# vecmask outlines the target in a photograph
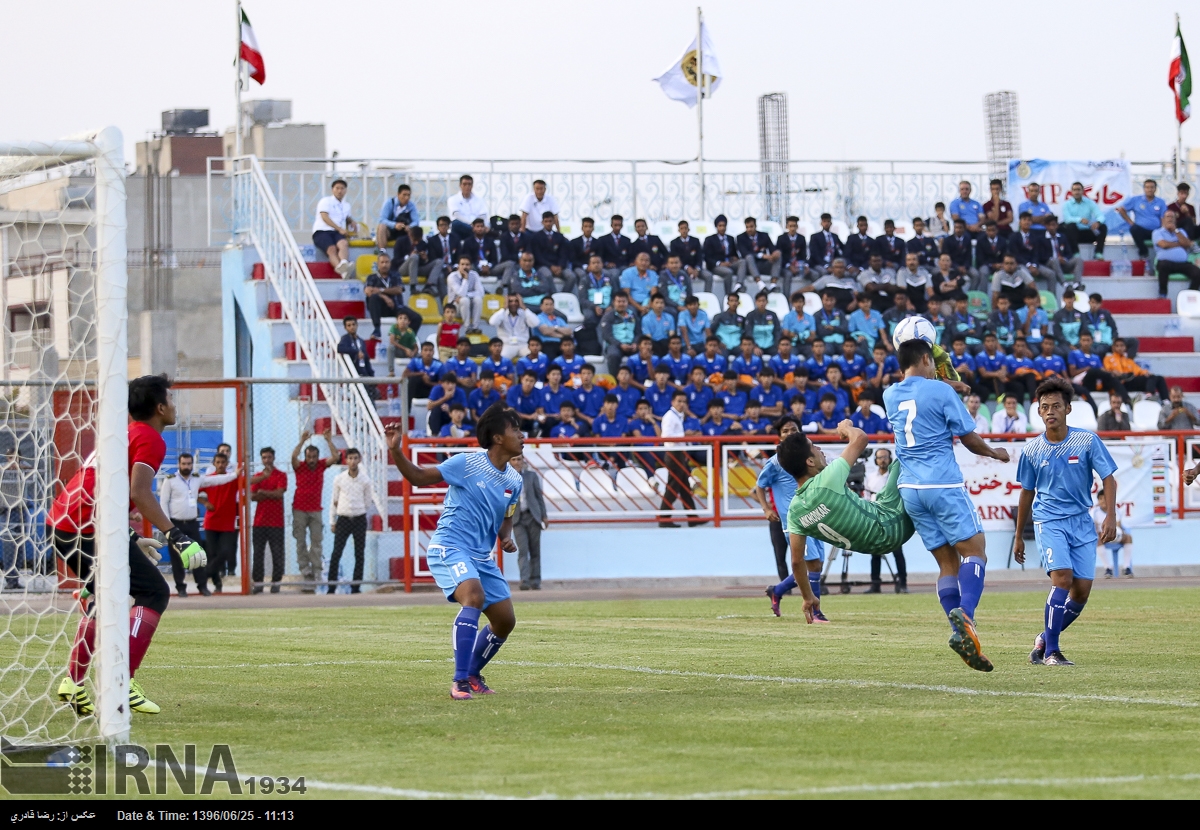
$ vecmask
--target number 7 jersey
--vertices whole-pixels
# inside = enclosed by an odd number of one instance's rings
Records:
[[[953,438],[975,431],[974,420],[954,390],[944,382],[918,377],[910,377],[885,389],[883,397],[887,415],[896,437],[896,455],[902,469],[898,486],[918,489],[960,486],[965,482],[955,459]]]

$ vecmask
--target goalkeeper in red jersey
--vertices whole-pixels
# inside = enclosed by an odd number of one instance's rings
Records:
[[[81,619],[70,655],[68,673],[58,687],[57,696],[82,716],[94,714],[94,704],[83,684],[94,652],[96,628],[93,573],[95,544],[93,518],[96,477],[94,461],[90,458],[55,500],[47,516],[56,552],[84,585],[80,598],[88,610]],[[152,484],[167,450],[161,432],[175,423],[176,411],[170,392],[170,381],[164,376],[143,376],[130,382],[128,388],[128,468],[131,510],[136,510],[165,534],[172,553],[178,556],[186,570],[204,567],[207,558],[203,548],[171,523],[154,496]],[[159,557],[152,541],[138,538],[131,528],[129,535],[130,596],[134,604],[130,610],[129,681],[129,705],[134,712],[158,714],[161,708],[147,698],[134,676],[148,649],[157,625],[169,602],[170,587],[155,565]]]

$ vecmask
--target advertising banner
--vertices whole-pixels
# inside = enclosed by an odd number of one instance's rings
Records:
[[[1059,217],[1063,203],[1069,198],[1071,185],[1077,181],[1083,185],[1086,197],[1095,201],[1108,220],[1109,213],[1116,217],[1115,208],[1133,194],[1129,166],[1126,160],[1088,161],[1056,161],[1039,159],[1009,160],[1007,198],[1017,212],[1021,203],[1029,199],[1028,185],[1035,182],[1041,186],[1041,199]],[[1113,223],[1107,222],[1112,233]],[[1116,222],[1124,224],[1118,216]]]

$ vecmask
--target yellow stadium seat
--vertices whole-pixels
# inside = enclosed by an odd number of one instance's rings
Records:
[[[727,468],[726,473],[728,480],[727,486],[731,494],[741,497],[747,497],[751,495],[757,483],[757,476],[756,471],[746,466],[739,465]]]
[[[434,296],[422,293],[413,293],[409,299],[407,304],[421,315],[424,324],[436,324],[441,322],[442,316],[438,301]]]
[[[505,308],[505,299],[502,295],[496,294],[485,294],[483,298],[483,305],[482,316],[484,320],[490,320],[491,316],[497,312]]]
[[[692,467],[691,472],[692,477],[697,481],[693,489],[693,494],[702,498],[707,498],[709,494],[709,489],[708,472],[707,467]]]
[[[365,254],[357,257],[355,261],[357,279],[364,280],[372,273],[377,260],[377,256],[373,254],[369,255]]]
[[[374,248],[376,243],[374,239],[353,239],[349,240],[349,247],[368,248]]]

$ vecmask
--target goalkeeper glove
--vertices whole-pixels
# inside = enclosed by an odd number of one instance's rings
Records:
[[[152,538],[142,537],[137,538],[137,545],[153,564],[158,564],[161,559],[161,555],[158,550],[161,545],[158,541]]]
[[[207,563],[207,555],[202,547],[184,533],[175,525],[166,534],[168,544],[171,550],[181,561],[185,569],[190,570],[204,567]]]

